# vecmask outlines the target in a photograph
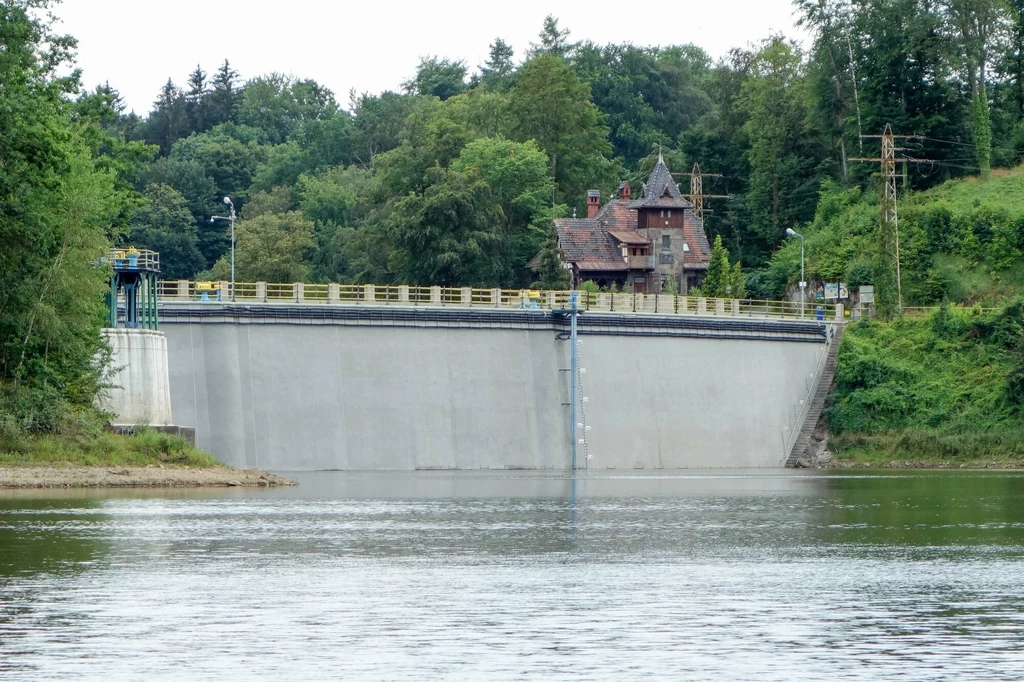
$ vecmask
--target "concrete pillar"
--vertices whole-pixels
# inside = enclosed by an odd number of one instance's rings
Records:
[[[697,300],[697,311],[696,311],[698,315],[706,314],[707,310],[707,302],[706,298],[702,297],[698,297]]]
[[[363,288],[363,301],[370,303],[375,303],[376,299],[375,286],[372,284],[366,284]]]
[[[105,390],[98,399],[101,408],[115,415],[114,423],[120,425],[133,425],[170,426],[172,422],[167,342],[163,332],[143,329],[117,329],[102,329],[102,336],[111,349],[110,366],[117,369],[110,378],[111,387]]]
[[[720,298],[715,298],[715,314],[722,317],[725,313],[725,300]]]
[[[844,303],[837,303],[835,311],[835,320],[838,322],[844,322]]]
[[[430,287],[431,293],[431,303],[435,305],[442,305],[442,291],[441,287],[436,285]]]
[[[737,299],[731,299],[731,314],[737,317],[740,313],[740,301]]]
[[[219,281],[218,286],[220,292],[218,298],[220,300],[226,301],[230,301],[230,281]]]
[[[466,306],[472,306],[472,289],[469,287],[463,287],[461,290],[461,303]]]
[[[262,302],[267,302],[267,282],[256,282],[256,297],[257,301]]]
[[[491,302],[494,307],[499,307],[501,303],[501,299],[502,291],[499,287],[491,290]]]
[[[340,285],[337,283],[328,283],[328,303],[334,304],[340,302]]]
[[[190,284],[189,280],[178,280],[177,293],[177,297],[184,300],[189,300],[189,294]]]
[[[399,302],[407,304],[409,303],[409,289],[408,285],[399,285],[398,290]]]
[[[304,302],[304,283],[298,283],[298,282],[293,285],[294,292],[294,296],[296,303],[300,303]]]
[[[677,302],[677,309],[679,313],[683,314],[687,314],[691,312],[689,308],[689,300],[690,300],[688,296],[679,296]]]
[[[548,291],[546,297],[547,301],[545,306],[550,309],[554,309],[556,306],[556,292],[552,291]]]
[[[608,310],[610,307],[610,294],[606,293],[597,293],[597,308],[601,310]]]

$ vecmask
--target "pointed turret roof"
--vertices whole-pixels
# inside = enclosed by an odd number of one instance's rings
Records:
[[[658,160],[647,181],[643,186],[641,196],[629,204],[630,208],[692,208],[692,203],[683,197],[664,160],[662,152],[660,150]]]

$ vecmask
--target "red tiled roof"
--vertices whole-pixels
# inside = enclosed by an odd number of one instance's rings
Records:
[[[620,242],[625,244],[636,245],[648,245],[651,241],[646,235],[634,230],[608,230],[609,234]]]

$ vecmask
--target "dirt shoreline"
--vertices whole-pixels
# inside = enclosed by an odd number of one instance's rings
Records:
[[[237,469],[226,467],[155,466],[135,467],[62,465],[44,466],[0,466],[0,489],[63,488],[162,488],[233,487],[276,487],[297,485],[295,482],[268,472],[252,469]]]

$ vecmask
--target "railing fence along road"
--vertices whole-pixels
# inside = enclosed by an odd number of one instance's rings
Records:
[[[571,292],[515,289],[397,285],[241,282],[235,284],[233,297],[231,283],[222,281],[208,282],[184,280],[169,280],[158,283],[158,299],[161,303],[232,302],[243,304],[304,304],[380,306],[438,306],[515,309],[565,309]],[[801,304],[795,302],[712,298],[665,294],[616,293],[580,291],[579,306],[588,311],[660,314],[679,314],[801,319]],[[843,304],[810,302],[803,305],[803,319],[843,320]]]

